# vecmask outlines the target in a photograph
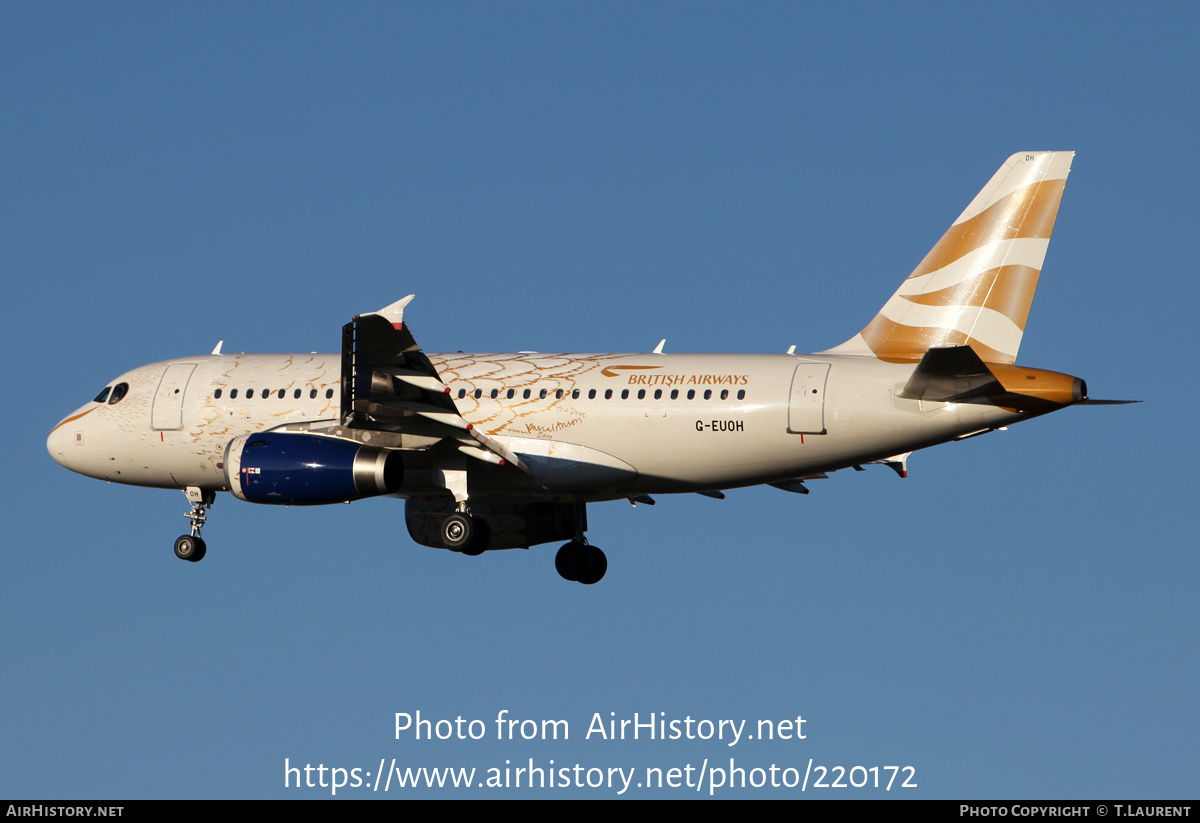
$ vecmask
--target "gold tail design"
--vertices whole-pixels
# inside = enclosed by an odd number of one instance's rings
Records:
[[[872,356],[891,362],[917,362],[929,348],[970,345],[986,363],[1010,364],[1015,361],[1070,167],[1074,152],[1021,152],[1007,160],[869,324],[858,335],[827,353]]]

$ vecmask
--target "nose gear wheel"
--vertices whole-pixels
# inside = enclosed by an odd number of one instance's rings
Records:
[[[174,548],[176,557],[191,562],[197,562],[204,558],[206,551],[205,541],[200,536],[201,530],[206,521],[207,511],[215,502],[215,492],[211,490],[203,490],[197,487],[189,487],[183,491],[191,503],[191,510],[184,515],[191,523],[190,534],[181,536],[175,541]]]

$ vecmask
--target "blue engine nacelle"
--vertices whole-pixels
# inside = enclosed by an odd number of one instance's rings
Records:
[[[250,502],[289,505],[310,505],[342,502],[398,492],[403,479],[403,464],[400,452],[361,444],[355,441],[302,433],[266,432],[242,435],[230,441],[225,450],[224,471],[226,484],[237,498]]]

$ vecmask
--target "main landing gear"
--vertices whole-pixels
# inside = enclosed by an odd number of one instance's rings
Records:
[[[592,586],[605,576],[608,565],[605,553],[588,542],[585,536],[586,514],[583,503],[576,503],[574,511],[557,509],[534,511],[532,505],[515,511],[524,518],[528,531],[523,536],[535,544],[561,538],[574,532],[574,538],[559,549],[555,558],[555,566],[560,576],[569,581]],[[493,537],[488,516],[473,515],[465,501],[460,501],[455,510],[445,516],[438,525],[436,538],[426,530],[428,526],[413,533],[410,521],[410,531],[418,542],[436,546],[439,542],[445,548],[470,556],[477,556],[492,547]],[[513,542],[513,535],[503,532],[496,539],[496,548],[509,548],[530,544]],[[494,514],[496,509],[485,507],[481,510],[486,514]],[[535,520],[535,514],[542,517],[542,521]],[[555,519],[548,523],[551,514]]]
[[[481,555],[487,548],[490,542],[490,528],[485,520],[473,516],[465,510],[448,515],[443,522],[440,531],[441,539],[446,548],[471,556]]]
[[[555,559],[555,567],[560,576],[566,580],[592,586],[604,577],[608,565],[606,555],[599,548],[589,544],[585,536],[587,528],[586,506],[583,501],[575,501],[572,521],[575,534],[573,539],[558,550]]]
[[[174,548],[175,554],[178,558],[192,562],[197,562],[203,559],[206,553],[206,545],[200,534],[206,519],[206,511],[215,501],[215,492],[211,490],[202,490],[197,487],[187,487],[184,492],[191,504],[192,510],[184,515],[191,521],[191,531],[189,535],[182,535],[175,541]]]
[[[556,570],[564,579],[590,585],[597,583],[604,577],[607,569],[607,558],[602,550],[585,542],[585,538],[580,535],[572,541],[563,545],[558,551],[555,561]]]

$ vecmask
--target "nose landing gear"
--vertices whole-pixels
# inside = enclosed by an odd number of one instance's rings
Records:
[[[184,535],[176,539],[174,546],[174,550],[177,557],[181,559],[193,562],[197,562],[205,557],[206,551],[206,544],[200,536]]]
[[[200,534],[206,519],[206,510],[215,503],[215,492],[211,490],[203,490],[198,487],[190,486],[183,490],[192,507],[191,511],[183,515],[191,521],[191,531],[189,535],[182,535],[175,541],[174,548],[175,554],[178,558],[192,562],[197,562],[203,559],[206,553],[206,545]]]

